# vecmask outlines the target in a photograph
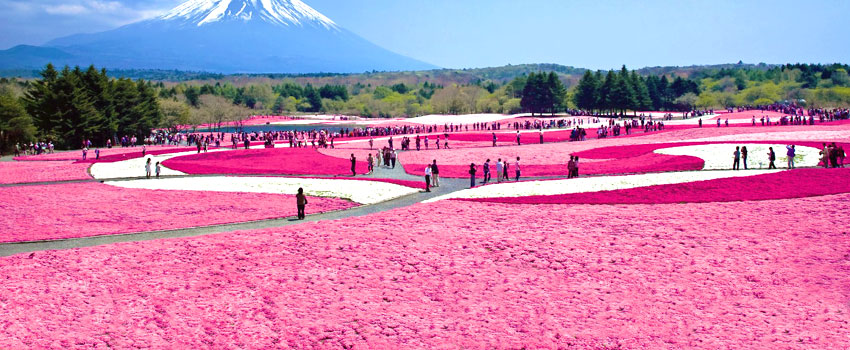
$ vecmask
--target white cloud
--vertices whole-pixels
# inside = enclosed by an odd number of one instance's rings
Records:
[[[77,15],[84,14],[89,12],[88,8],[79,4],[64,4],[60,5],[47,5],[43,6],[44,11],[52,15]]]

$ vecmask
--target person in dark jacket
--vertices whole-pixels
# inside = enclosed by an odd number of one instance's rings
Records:
[[[298,219],[301,220],[305,219],[305,210],[306,206],[308,203],[307,199],[303,192],[303,188],[299,188],[296,197],[298,214]]]

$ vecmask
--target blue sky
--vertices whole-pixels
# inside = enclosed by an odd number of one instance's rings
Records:
[[[433,0],[304,0],[309,4],[344,27],[383,47],[439,66],[455,68],[480,67],[527,63],[555,63],[597,69],[617,68],[623,64],[634,67],[745,62],[789,63],[798,62],[819,63],[850,62],[850,25],[850,0],[775,1],[617,0]],[[75,33],[102,31],[161,13],[182,2],[174,0],[0,0],[0,50],[19,44],[40,44],[53,38]]]

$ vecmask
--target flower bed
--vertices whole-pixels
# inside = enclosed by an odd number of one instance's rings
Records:
[[[190,174],[270,174],[293,175],[351,175],[351,164],[349,160],[324,155],[312,148],[288,148],[256,149],[205,153],[178,157],[167,160],[162,164],[171,169]],[[367,165],[364,158],[358,158],[356,170],[359,175],[367,172]]]
[[[735,203],[601,206],[569,205],[534,206],[445,201],[340,221],[303,224],[286,228],[112,245],[63,251],[35,252],[0,259],[0,300],[5,314],[0,320],[0,348],[141,347],[204,348],[219,345],[262,348],[702,348],[850,348],[847,304],[850,282],[847,259],[850,195],[806,199]]]
[[[580,162],[580,174],[585,175],[619,174],[701,170],[704,163],[700,158],[686,156],[677,156],[657,154],[646,154],[626,159]],[[523,177],[554,176],[568,176],[567,159],[561,164],[528,164],[521,160],[521,173]],[[440,176],[450,178],[468,178],[469,165],[440,165],[438,160]],[[425,164],[404,164],[405,171],[409,174],[424,174]],[[512,158],[509,167],[509,174],[512,179],[515,175],[514,163],[516,158]],[[491,158],[491,164],[490,168],[495,179],[496,164],[495,158]],[[482,163],[476,162],[479,177],[483,176]]]
[[[730,202],[812,197],[846,193],[850,192],[850,183],[843,180],[850,176],[850,169],[800,169],[745,177],[723,178],[682,183],[646,186],[614,190],[589,191],[578,193],[569,193],[554,195],[533,195],[495,198],[459,198],[456,200],[502,203],[527,204],[654,204],[687,203]]]
[[[665,185],[737,177],[747,177],[776,172],[782,170],[757,170],[735,171],[702,171],[676,172],[615,176],[585,177],[570,179],[542,180],[496,183],[455,192],[429,200],[436,201],[443,199],[467,199],[541,196],[596,192],[626,189],[659,185]]]
[[[59,160],[68,161],[82,161],[82,150],[76,150],[74,151],[62,151],[50,154],[34,155],[15,157],[14,160],[23,161],[55,161]],[[135,155],[141,156],[142,147],[126,147],[100,148],[101,160],[110,157],[126,155],[127,157],[131,157]],[[147,153],[160,152],[173,152],[191,150],[191,147],[171,146],[147,146]],[[95,158],[95,149],[91,148],[88,152],[87,159],[89,162]]]
[[[216,191],[225,192],[250,193],[293,194],[301,187],[307,196],[348,199],[361,204],[373,204],[419,192],[420,188],[424,186],[419,182],[404,182],[418,185],[414,187],[407,187],[389,182],[375,181],[363,181],[352,179],[302,178],[264,177],[198,177],[194,178],[177,178],[159,179],[155,181],[145,180],[122,181],[108,182],[107,184],[124,188],[130,188],[156,190]]]
[[[59,181],[79,180],[92,179],[87,172],[88,164],[77,164],[67,161],[22,162],[15,161],[13,162],[0,162],[0,184],[10,184]]]
[[[0,218],[0,226],[5,227],[0,234],[0,242],[11,242],[45,240],[184,228],[294,216],[296,212],[294,195],[246,193],[147,190],[122,188],[96,183],[31,186],[0,188],[0,208],[4,214]],[[331,198],[311,198],[307,209],[309,214],[351,208],[357,204],[346,200]]]

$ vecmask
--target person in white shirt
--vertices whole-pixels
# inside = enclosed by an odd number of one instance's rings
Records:
[[[520,170],[520,157],[517,157],[517,159],[515,163],[515,172],[516,178],[515,176],[515,181],[519,181],[521,173]]]
[[[503,164],[501,159],[499,158],[497,161],[496,168],[497,178],[497,182],[501,182],[502,178],[504,165]]]

